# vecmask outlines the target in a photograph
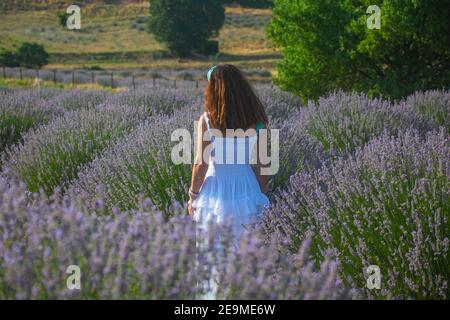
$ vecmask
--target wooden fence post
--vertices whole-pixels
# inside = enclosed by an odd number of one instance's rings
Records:
[[[94,72],[91,72],[91,80],[92,86],[95,82],[95,76]]]
[[[56,85],[56,70],[52,70],[53,74],[53,81]]]
[[[6,67],[4,66],[2,67],[3,71],[3,78],[6,78]]]
[[[133,91],[137,90],[136,89],[135,82],[135,77],[133,73],[132,75],[132,81]]]
[[[155,77],[152,77],[153,83],[153,87],[155,87]]]
[[[199,84],[198,80],[194,81],[196,82],[196,88],[198,89],[199,88]]]
[[[114,88],[114,84],[113,73],[111,73],[111,88]]]
[[[76,72],[72,71],[72,87],[74,87],[75,83],[75,73]]]
[[[24,79],[23,78],[22,71],[22,67],[19,68],[20,76],[20,80]]]

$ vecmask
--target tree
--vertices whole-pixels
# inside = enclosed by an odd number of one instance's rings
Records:
[[[40,68],[48,63],[49,55],[45,50],[43,46],[36,43],[28,43],[26,42],[21,44],[16,53],[17,59],[20,65],[25,67],[32,68]]]
[[[334,89],[353,90],[366,92],[373,96],[382,96],[394,98],[401,98],[416,90],[450,87],[450,33],[448,28],[450,0],[377,0],[380,9],[381,29],[369,29],[367,23],[370,14],[366,12],[374,0],[275,0],[272,20],[268,28],[268,35],[283,52],[283,58],[278,67],[278,76],[275,80],[282,88],[296,93],[304,98],[316,98]]]
[[[19,66],[16,55],[15,53],[9,50],[5,50],[0,53],[0,65],[4,67],[15,67]]]
[[[223,25],[225,21],[225,12],[220,0],[214,0],[202,1],[196,0],[150,0],[149,31],[154,34],[156,39],[161,42],[166,44],[167,48],[173,53],[179,56],[187,56],[194,53],[209,54],[214,54],[218,52],[218,43],[209,39],[218,35],[219,30]]]
[[[60,24],[63,28],[67,28],[67,19],[71,15],[65,12],[59,12],[61,13],[57,13],[58,20]]]
[[[272,7],[273,3],[273,0],[222,0],[221,2],[224,4],[236,4],[244,7],[257,8],[267,8]]]

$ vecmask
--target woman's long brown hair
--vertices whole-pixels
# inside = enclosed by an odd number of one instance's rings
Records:
[[[250,84],[238,68],[229,64],[221,64],[216,67],[212,73],[208,84],[205,90],[205,111],[209,112],[210,123],[212,128],[219,129],[224,135],[227,129],[241,129],[246,130],[255,126],[260,122],[267,126],[268,124],[268,119],[263,106]]]

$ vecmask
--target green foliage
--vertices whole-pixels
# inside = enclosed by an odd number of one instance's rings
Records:
[[[46,51],[43,46],[36,43],[31,43],[25,42],[14,52],[9,50],[5,50],[0,53],[0,65],[7,67],[13,67],[22,66],[30,68],[39,68],[47,64],[49,59],[49,55]]]
[[[209,38],[218,36],[218,32],[225,22],[225,12],[223,7],[219,0],[202,1],[192,0],[152,0],[150,8],[149,27],[150,32],[154,34],[156,39],[161,42],[166,44],[168,49],[173,53],[179,56],[186,56],[194,53],[209,54],[215,54],[218,49],[218,45],[214,41],[210,41]]]
[[[253,8],[265,8],[272,7],[273,5],[273,0],[221,0],[222,3],[227,4],[238,4],[241,6]]]
[[[35,43],[28,43],[26,42],[21,44],[17,51],[16,55],[18,63],[22,66],[30,68],[39,68],[47,64],[49,59],[49,55],[46,51],[42,45]]]
[[[343,1],[325,0],[276,0],[271,23],[267,31],[275,45],[283,49],[283,59],[278,66],[279,74],[276,81],[282,88],[297,93],[303,98],[316,98],[334,89],[354,90],[367,92],[372,96],[403,97],[415,91],[446,87],[450,86],[450,34],[448,30],[448,0],[418,0],[413,2],[405,0],[381,0],[374,2],[370,0],[347,0]],[[370,15],[366,11],[371,4],[377,4],[381,10],[381,29],[369,29],[366,22]]]
[[[17,67],[18,65],[17,57],[16,57],[15,53],[9,50],[5,50],[0,53],[0,65],[6,67]]]
[[[60,24],[63,28],[66,28],[67,24],[67,20],[69,16],[69,14],[65,12],[61,12],[57,14],[58,19]]]

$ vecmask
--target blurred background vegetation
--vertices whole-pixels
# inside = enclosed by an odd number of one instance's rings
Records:
[[[195,69],[206,68],[216,61],[228,61],[244,68],[257,68],[264,70],[263,74],[270,75],[280,54],[275,51],[265,37],[265,29],[270,20],[271,12],[267,1],[242,1],[242,5],[237,1],[225,5],[225,22],[218,35],[214,40],[218,41],[220,53],[210,57],[196,57],[181,60],[173,55],[148,31],[150,1],[142,0],[124,0],[120,1],[96,0],[78,2],[81,9],[81,30],[71,31],[61,25],[59,15],[64,12],[68,6],[77,2],[60,0],[34,1],[17,1],[0,2],[0,49],[15,50],[24,42],[37,42],[45,47],[50,55],[48,68],[78,68],[95,65],[104,68],[143,68]]]
[[[393,99],[400,99],[418,90],[450,88],[450,0],[345,0],[341,1],[319,0],[276,0],[268,35],[283,52],[283,59],[278,66],[279,75],[275,81],[284,89],[295,93],[306,99],[315,99],[336,89],[363,92],[370,95]],[[374,12],[367,10],[374,5],[378,5],[380,28],[368,28],[368,21]]]
[[[242,68],[252,81],[272,81],[285,90],[296,94],[305,100],[317,98],[337,89],[362,92],[372,97],[378,96],[394,99],[400,99],[418,90],[445,89],[450,86],[450,10],[450,0],[377,0],[324,0],[211,0],[200,2],[193,0],[94,0],[74,2],[63,0],[47,0],[35,1],[13,0],[0,3],[0,63],[4,66],[16,65],[39,68],[46,64],[46,69],[125,70],[132,72],[139,70],[151,70],[169,79],[168,74],[175,70],[189,75],[190,80],[204,79],[204,73],[211,65],[224,62],[232,63]],[[71,3],[81,6],[81,30],[68,30],[64,25],[66,10]],[[369,29],[366,24],[369,15],[367,8],[374,3],[381,8],[381,29]],[[18,61],[20,57],[28,57],[28,61]]]

